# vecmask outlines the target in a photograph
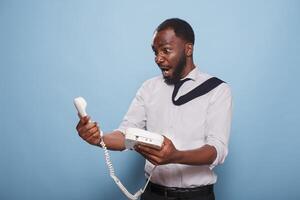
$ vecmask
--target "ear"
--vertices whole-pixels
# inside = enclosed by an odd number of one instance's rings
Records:
[[[187,57],[191,57],[193,54],[193,44],[191,43],[186,43],[185,46],[185,53]]]

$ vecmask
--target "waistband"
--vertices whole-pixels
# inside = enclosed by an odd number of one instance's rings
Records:
[[[213,194],[213,185],[209,185],[192,188],[185,188],[171,187],[167,187],[152,183],[150,181],[146,189],[161,196],[170,197],[182,197],[189,198],[201,196],[207,196]]]

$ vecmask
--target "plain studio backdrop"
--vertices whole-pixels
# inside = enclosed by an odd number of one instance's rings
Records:
[[[157,25],[167,18],[178,17],[186,20],[193,26],[196,37],[194,56],[195,62],[201,70],[224,80],[230,84],[233,93],[234,107],[232,127],[228,157],[224,164],[215,168],[219,178],[216,187],[216,197],[220,200],[259,200],[267,199],[280,200],[284,199],[293,200],[300,199],[300,152],[298,147],[300,143],[300,97],[298,85],[300,69],[300,2],[296,0],[239,1],[235,0],[221,1],[132,1],[107,1],[35,0],[19,1],[0,0],[0,119],[0,200],[30,200],[34,199],[53,200],[89,200],[126,199],[109,176],[102,150],[86,143],[78,137],[75,127],[78,121],[77,114],[73,105],[73,97],[84,96],[88,103],[88,112],[94,120],[99,122],[104,132],[117,128],[137,90],[144,80],[160,74],[151,47],[153,32]],[[132,193],[144,185],[143,158],[135,152],[111,152],[113,162],[117,174]]]

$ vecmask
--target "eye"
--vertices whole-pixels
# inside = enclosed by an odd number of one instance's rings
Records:
[[[157,51],[153,49],[153,54],[154,52],[155,56],[158,54]]]
[[[171,49],[169,48],[163,48],[162,50],[164,54],[168,54],[171,53]]]

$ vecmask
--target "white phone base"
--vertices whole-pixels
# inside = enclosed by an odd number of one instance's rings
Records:
[[[128,149],[133,150],[135,145],[140,144],[146,145],[156,149],[161,149],[164,139],[165,138],[161,135],[157,133],[147,131],[142,129],[134,128],[127,128],[125,132],[125,145],[126,149]]]

